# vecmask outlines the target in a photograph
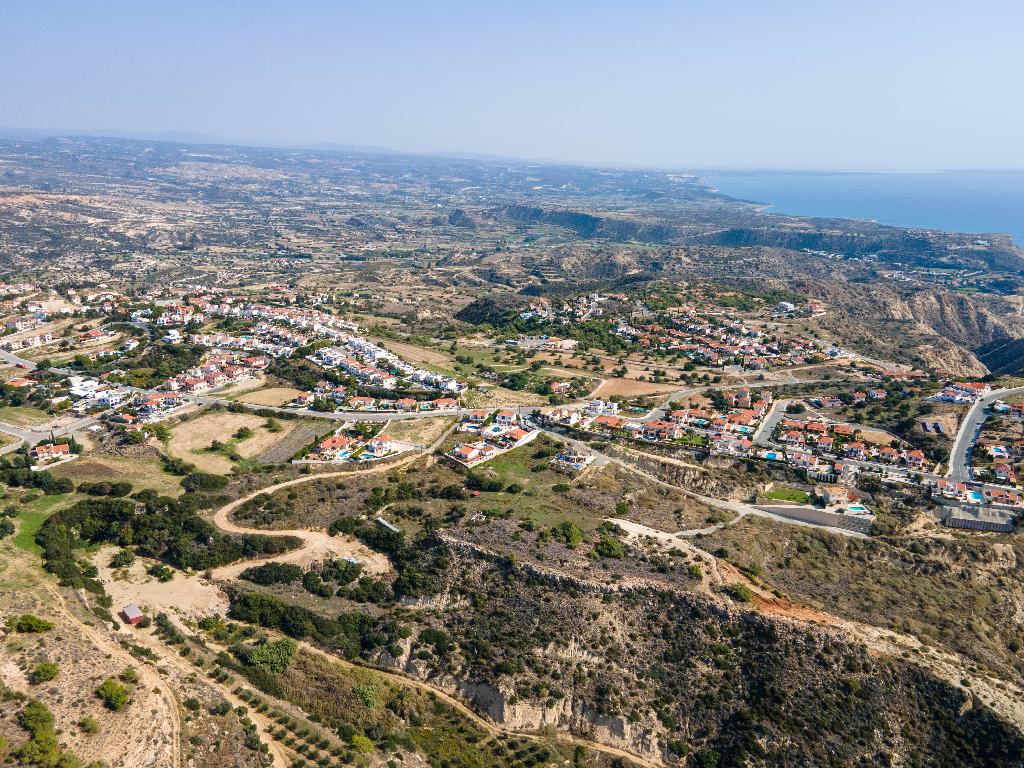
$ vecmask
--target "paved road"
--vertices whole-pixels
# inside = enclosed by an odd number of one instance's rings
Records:
[[[33,370],[36,368],[36,364],[29,360],[20,357],[8,351],[0,350],[0,359],[11,364],[21,366],[29,370]]]
[[[734,523],[746,515],[752,515],[769,518],[779,522],[814,528],[821,528],[837,534],[853,538],[867,538],[864,534],[823,524],[814,523],[781,516],[747,503],[705,496],[687,488],[669,483],[659,478],[623,459],[603,453],[592,446],[574,441],[562,434],[548,429],[543,430],[560,440],[578,443],[597,458],[602,464],[613,463],[658,485],[680,492],[709,506],[734,513],[738,516],[730,522]],[[689,535],[695,535],[701,531],[694,531]]]
[[[752,440],[754,444],[764,447],[770,447],[772,436],[776,427],[784,417],[786,412],[786,408],[791,401],[789,400],[775,400],[771,409],[755,432]]]
[[[1024,393],[1024,387],[996,390],[978,399],[971,408],[964,420],[955,438],[946,475],[948,479],[960,482],[972,480],[970,464],[971,454],[982,427],[988,416],[988,407],[997,400],[1014,395]]]

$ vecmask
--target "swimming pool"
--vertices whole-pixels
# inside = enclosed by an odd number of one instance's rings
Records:
[[[867,513],[870,511],[862,505],[850,505],[848,508],[849,511],[859,513]]]
[[[979,504],[984,502],[984,497],[982,493],[978,491],[970,491],[968,494],[970,501],[974,502]]]

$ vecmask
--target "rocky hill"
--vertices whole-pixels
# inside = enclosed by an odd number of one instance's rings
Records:
[[[1020,766],[1024,748],[1021,733],[963,693],[902,659],[874,655],[835,632],[776,619],[692,591],[694,575],[682,576],[683,590],[609,587],[532,566],[491,560],[456,547],[444,555],[452,565],[443,594],[425,601],[432,611],[422,615],[428,626],[394,664],[414,675],[461,694],[497,722],[518,729],[563,728],[639,754],[671,761],[683,755],[704,755],[698,765],[741,766],[959,765]]]

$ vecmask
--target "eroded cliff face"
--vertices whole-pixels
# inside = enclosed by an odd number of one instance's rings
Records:
[[[811,295],[824,301],[830,312],[818,321],[823,331],[847,346],[870,357],[906,361],[938,372],[960,376],[981,376],[989,371],[977,353],[989,345],[1024,337],[1024,321],[1011,305],[996,297],[979,298],[944,290],[903,291],[891,286],[877,283],[866,285],[837,280],[803,286]]]

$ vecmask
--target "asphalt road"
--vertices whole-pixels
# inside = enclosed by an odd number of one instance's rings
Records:
[[[757,445],[764,447],[770,447],[772,436],[777,425],[784,417],[786,412],[786,408],[790,402],[789,400],[775,400],[771,409],[758,428],[755,432],[752,441]]]
[[[971,455],[982,427],[988,416],[988,409],[995,401],[1006,397],[1024,393],[1024,387],[996,390],[976,400],[965,418],[955,438],[946,475],[948,479],[958,482],[965,482],[972,479],[970,464]]]

